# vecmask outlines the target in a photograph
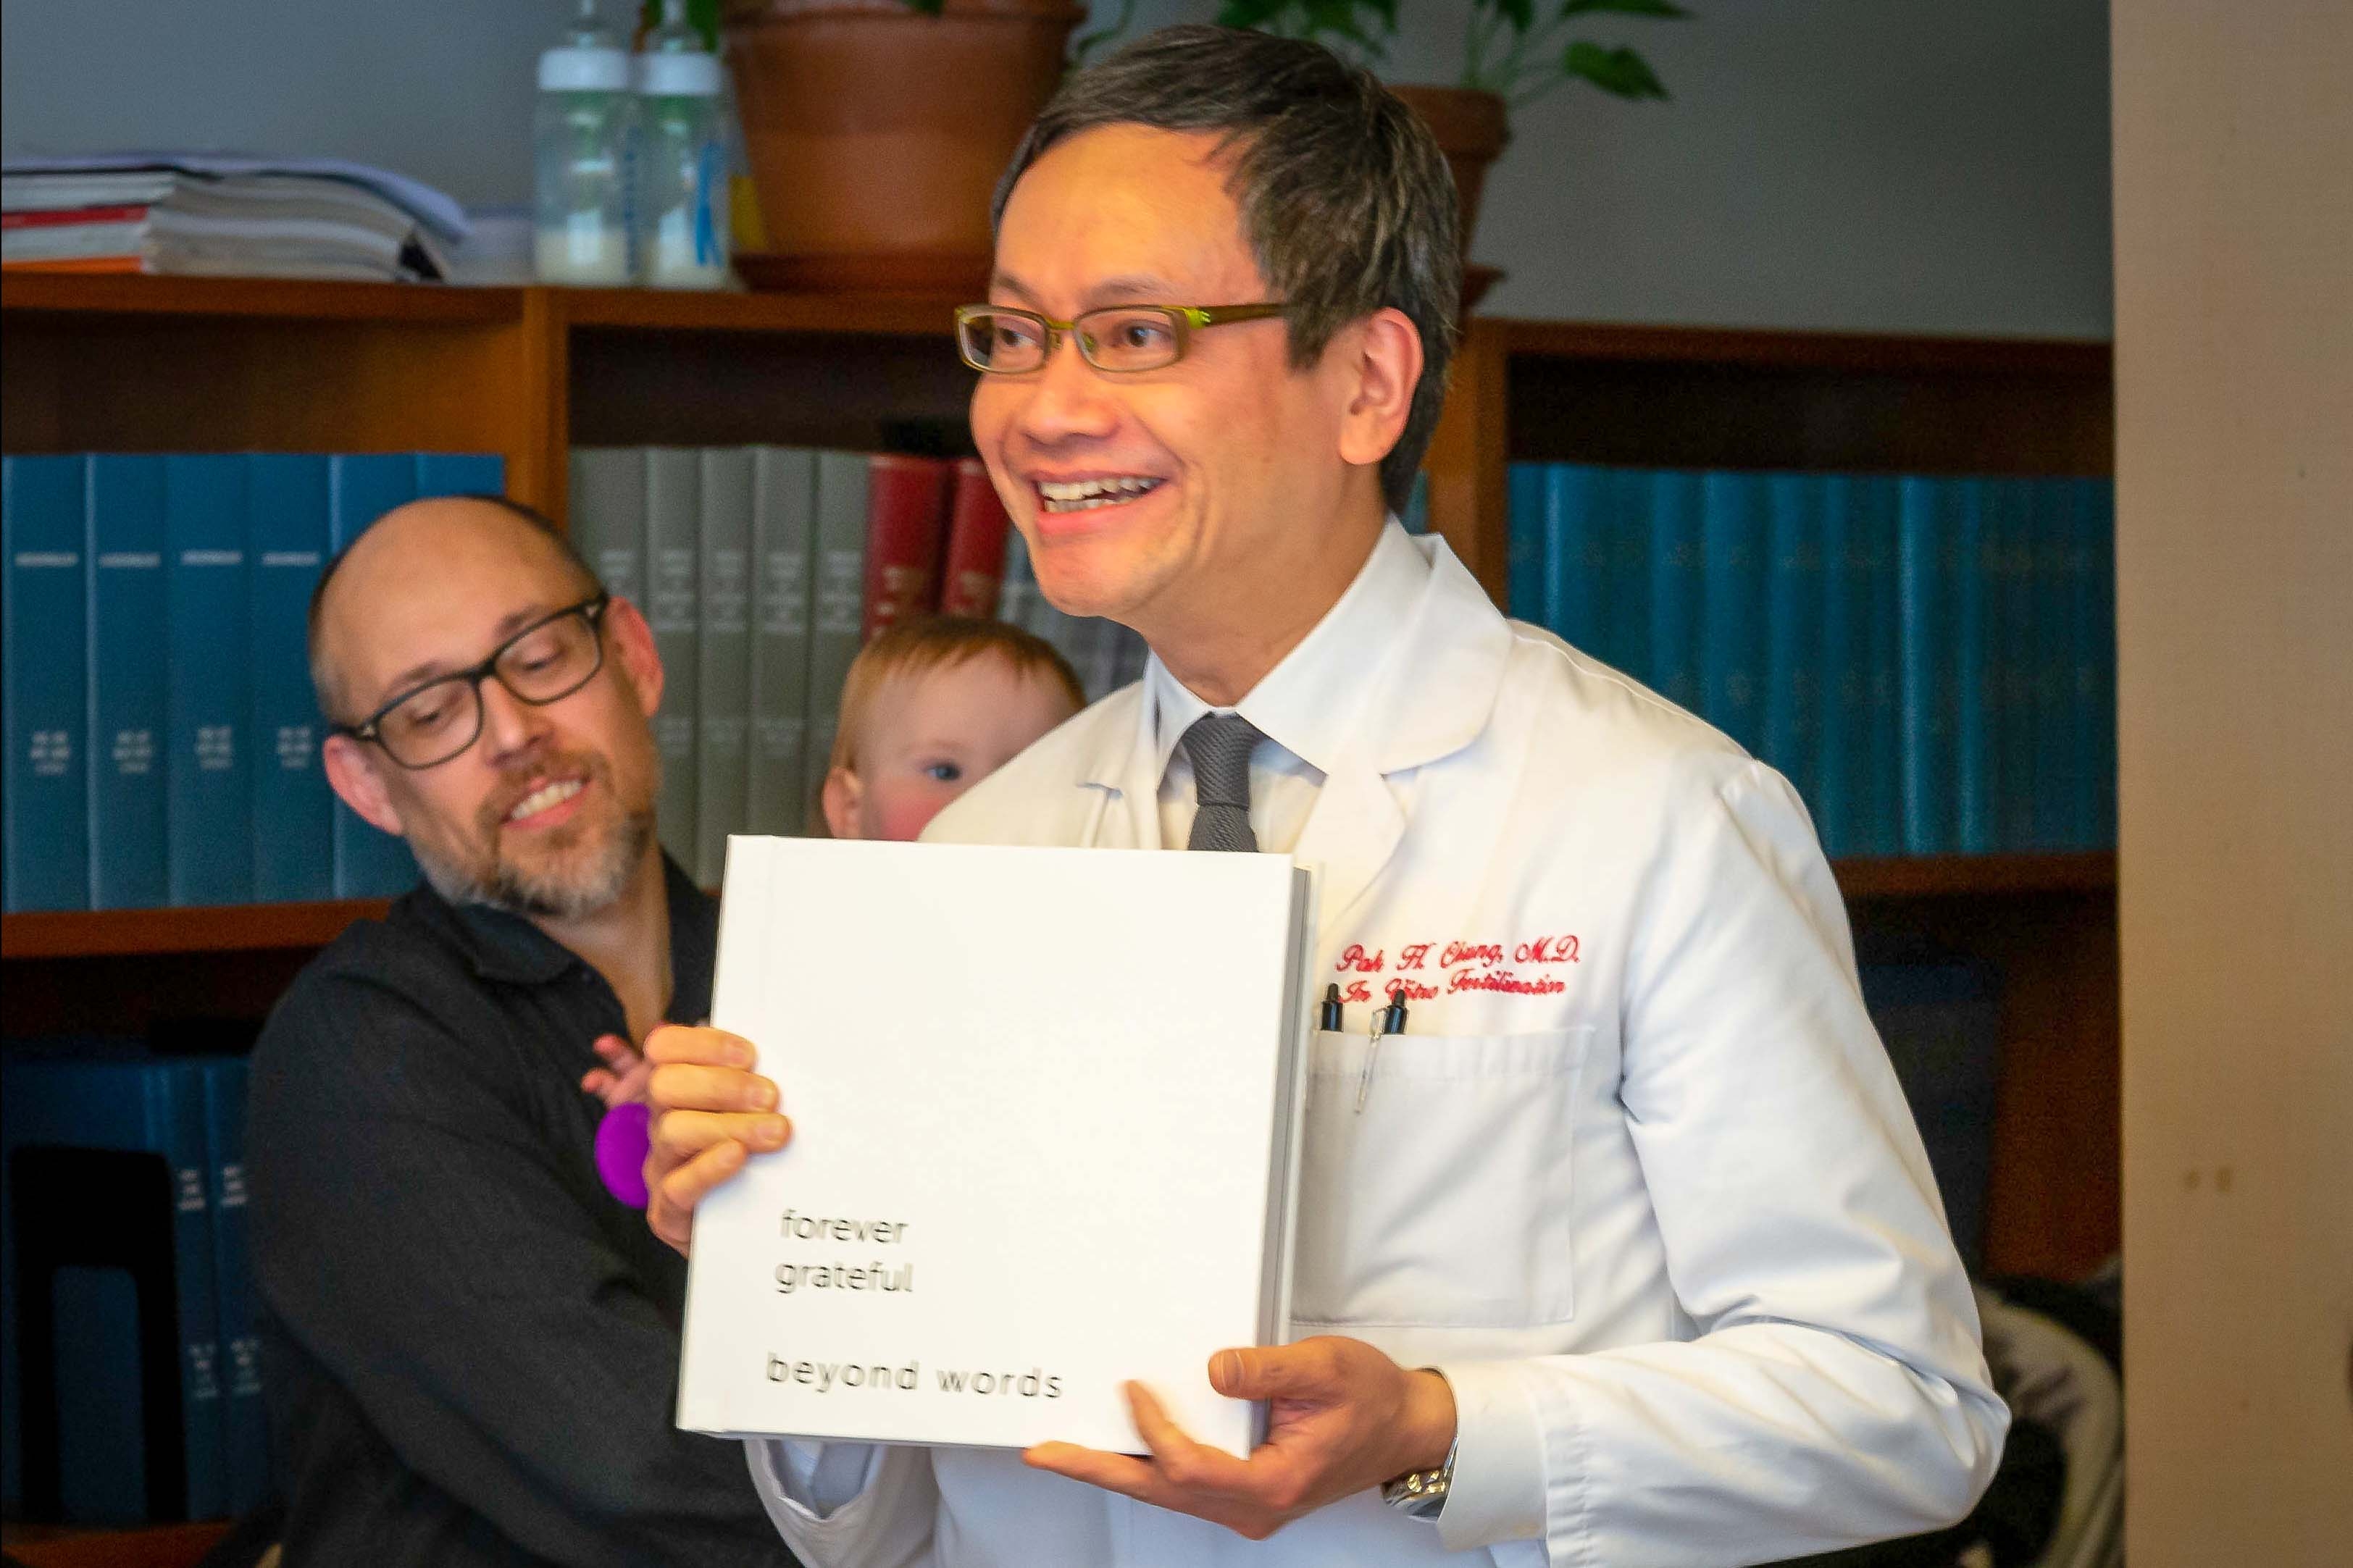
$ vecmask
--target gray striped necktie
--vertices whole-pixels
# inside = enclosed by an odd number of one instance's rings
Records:
[[[1258,847],[1249,816],[1249,759],[1262,733],[1239,714],[1211,712],[1196,721],[1179,740],[1193,770],[1198,808],[1187,846],[1191,850],[1255,852]]]

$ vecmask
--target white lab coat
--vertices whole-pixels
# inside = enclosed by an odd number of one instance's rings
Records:
[[[1374,564],[1419,549],[1403,616],[1374,638],[1312,638],[1303,647],[1377,648],[1377,668],[1323,672],[1355,711],[1293,852],[1321,868],[1318,982],[1410,983],[1409,1034],[1380,1047],[1361,1111],[1362,1034],[1317,1036],[1304,1146],[1293,1334],[1345,1333],[1448,1376],[1461,1410],[1456,1490],[1435,1528],[1358,1494],[1255,1544],[1214,1526],[1028,1469],[1009,1452],[907,1448],[828,1454],[814,1493],[778,1443],[751,1445],[754,1477],[785,1538],[818,1567],[1430,1563],[1729,1568],[1942,1525],[1966,1512],[1991,1476],[2008,1416],[1989,1384],[1973,1303],[1901,1092],[1862,1006],[1842,904],[1801,805],[1785,782],[1704,725],[1542,632],[1504,620],[1441,542],[1407,540],[1391,526]],[[1157,847],[1160,770],[1145,685],[1100,701],[965,795],[926,837],[973,842]]]

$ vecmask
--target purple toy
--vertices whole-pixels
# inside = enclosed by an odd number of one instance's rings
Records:
[[[632,1101],[610,1108],[601,1121],[596,1138],[596,1162],[603,1184],[615,1198],[632,1208],[645,1209],[649,1196],[642,1171],[650,1149],[649,1125],[650,1110],[647,1103]]]

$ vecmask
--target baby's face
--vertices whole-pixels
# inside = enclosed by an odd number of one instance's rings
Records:
[[[1060,684],[1045,676],[1018,672],[1006,658],[984,651],[954,664],[888,680],[876,694],[866,720],[853,788],[828,792],[828,824],[837,837],[913,841],[938,811],[1076,711]]]

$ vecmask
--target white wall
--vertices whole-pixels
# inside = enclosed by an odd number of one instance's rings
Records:
[[[1528,109],[1495,175],[1474,257],[1508,270],[1487,309],[1528,316],[1810,328],[2106,336],[2110,329],[2106,5],[2104,0],[1690,0],[1700,18],[1669,23],[1601,20],[1592,36],[1644,48],[1675,96],[1672,103],[1626,105],[1574,87]],[[0,6],[0,144],[11,153],[186,144],[345,155],[391,164],[476,204],[521,202],[528,194],[530,63],[568,11],[562,0],[5,0]],[[1408,25],[1387,73],[1398,79],[1448,80],[1457,68],[1462,0],[1407,0]],[[1213,0],[1141,0],[1138,25],[1209,16]]]
[[[2116,17],[2120,918],[2128,1550],[2136,1568],[2327,1568],[2346,1563],[2353,1526],[2353,185],[2346,176],[2353,136],[2353,9],[2339,0],[2118,0]]]

